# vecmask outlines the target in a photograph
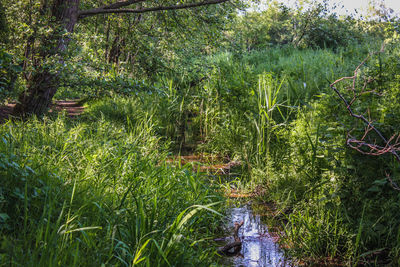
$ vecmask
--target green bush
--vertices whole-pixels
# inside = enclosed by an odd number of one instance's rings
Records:
[[[4,101],[7,98],[11,97],[15,97],[16,93],[14,89],[15,89],[15,85],[19,74],[22,70],[21,66],[15,64],[14,62],[15,60],[13,56],[5,51],[4,49],[0,48],[0,102]]]

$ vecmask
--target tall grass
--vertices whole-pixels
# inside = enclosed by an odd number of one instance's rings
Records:
[[[292,246],[291,255],[301,258],[337,258],[349,265],[362,263],[381,264],[398,261],[398,238],[397,194],[383,177],[389,172],[398,179],[398,168],[386,157],[370,158],[346,149],[347,130],[357,127],[329,89],[329,83],[341,77],[350,75],[367,54],[370,47],[366,45],[339,49],[335,51],[285,48],[274,48],[235,55],[226,52],[213,57],[214,69],[207,84],[207,90],[214,92],[214,97],[207,100],[208,109],[215,115],[213,131],[209,132],[207,141],[203,147],[217,153],[222,153],[242,160],[244,175],[250,177],[246,185],[252,187],[260,184],[268,189],[263,201],[274,201],[285,215],[283,219],[287,242]],[[382,55],[368,63],[363,74],[382,80],[374,85],[380,85],[381,96],[372,100],[366,95],[359,104],[389,132],[397,132],[398,110],[395,99],[398,94],[398,70],[394,71],[396,50],[390,47],[392,54]],[[384,65],[386,73],[381,72]],[[359,207],[366,207],[364,211]]]
[[[317,208],[311,207],[306,205],[299,210],[295,210],[287,216],[287,224],[285,228],[285,242],[293,249],[292,253],[298,257],[306,260],[307,258],[316,260],[322,255],[326,255],[332,258],[340,257],[342,260],[349,256],[342,253],[347,252],[351,243],[350,241],[349,230],[342,226],[342,219],[339,214],[339,208],[337,201],[329,202],[323,202],[315,203]],[[330,209],[329,205],[333,205],[334,209]]]
[[[63,116],[53,119],[46,118],[42,121],[34,119],[24,122],[9,122],[0,126],[2,156],[0,161],[1,231],[2,249],[0,255],[1,262],[13,265],[36,266],[56,266],[60,265],[77,266],[99,266],[103,265],[128,266],[138,265],[157,266],[183,265],[196,263],[203,265],[214,251],[207,242],[196,241],[211,235],[221,218],[215,211],[221,198],[205,178],[188,170],[171,168],[163,163],[167,152],[156,133],[151,111],[143,108],[137,99],[115,99],[93,103],[82,118],[72,121]]]
[[[207,118],[213,117],[212,127],[207,119],[207,125],[213,130],[208,130],[205,139],[208,150],[215,151],[222,150],[226,153],[241,155],[248,154],[249,147],[264,139],[262,132],[253,134],[249,128],[250,123],[256,128],[264,115],[260,115],[264,109],[271,113],[275,113],[276,124],[295,119],[296,107],[306,105],[311,100],[329,91],[329,81],[333,80],[339,75],[345,76],[351,74],[354,64],[358,64],[364,54],[360,51],[349,53],[346,49],[335,51],[319,49],[318,50],[308,49],[300,50],[290,47],[283,48],[270,48],[263,50],[244,53],[239,57],[229,52],[222,52],[206,59],[208,68],[213,68],[205,74],[208,78],[206,83],[193,92],[198,101],[193,102],[199,106],[207,108]],[[267,95],[263,96],[265,90],[267,94],[270,87],[275,89],[279,88],[278,93],[274,91],[271,96]],[[276,101],[274,107],[262,107],[261,101],[272,105],[272,101]],[[232,142],[225,142],[228,135]],[[247,143],[246,148],[242,148],[242,144]],[[272,122],[265,117],[265,122]],[[208,97],[205,96],[204,92],[208,92]],[[260,127],[265,129],[271,127]],[[276,85],[269,85],[276,82]],[[352,48],[347,48],[353,52]]]
[[[224,52],[208,57],[190,75],[190,82],[181,77],[158,77],[158,82],[141,92],[124,92],[130,97],[124,97],[117,91],[106,94],[114,96],[87,103],[85,114],[75,121],[62,116],[24,122],[9,122],[0,126],[0,228],[1,234],[0,261],[9,264],[24,264],[30,266],[72,265],[161,266],[209,265],[213,260],[214,249],[207,240],[218,228],[222,198],[212,180],[185,168],[172,168],[164,163],[168,154],[189,144],[197,145],[197,150],[221,155],[230,160],[237,159],[242,162],[242,176],[235,178],[238,186],[251,187],[261,185],[268,190],[261,200],[275,202],[279,208],[290,255],[301,258],[338,258],[349,265],[367,262],[382,263],[381,258],[390,256],[394,263],[400,259],[398,197],[384,178],[385,171],[390,170],[395,178],[399,171],[383,159],[369,159],[345,148],[347,125],[354,125],[328,88],[329,82],[339,77],[349,75],[368,50],[367,46],[332,50],[295,49],[288,47],[254,51],[240,55]],[[398,82],[395,78],[386,84],[383,104],[375,103],[382,115],[379,122],[389,131],[396,129]],[[395,71],[396,54],[389,60],[369,63],[367,73],[372,75],[376,66],[387,66],[388,76]]]
[[[268,161],[272,131],[278,126],[275,120],[276,118],[276,112],[282,117],[281,120],[286,120],[280,108],[281,103],[278,100],[280,96],[280,91],[282,87],[284,80],[279,83],[275,80],[273,78],[271,74],[264,74],[260,76],[258,86],[257,94],[258,114],[258,118],[255,122],[255,126],[257,130],[257,151],[256,162],[259,167],[264,165],[261,161]]]

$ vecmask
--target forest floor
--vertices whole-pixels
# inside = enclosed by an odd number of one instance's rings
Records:
[[[84,112],[84,108],[81,102],[76,100],[58,100],[60,101],[55,101],[52,105],[49,111],[51,113],[56,112],[60,112],[65,111],[69,117],[73,118],[80,115]],[[15,103],[8,103],[8,104],[0,106],[0,123],[4,123],[12,114]]]

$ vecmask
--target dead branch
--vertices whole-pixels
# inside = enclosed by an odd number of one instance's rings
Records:
[[[344,104],[350,115],[363,123],[365,126],[364,132],[361,138],[355,138],[348,133],[346,142],[349,147],[363,154],[367,155],[380,156],[388,153],[392,154],[400,164],[400,134],[395,134],[388,139],[375,127],[372,120],[369,115],[369,109],[368,112],[368,119],[363,115],[354,113],[352,106],[363,94],[370,93],[380,95],[376,90],[367,90],[367,85],[375,80],[370,77],[363,77],[364,80],[361,89],[357,89],[357,80],[360,74],[360,68],[369,60],[372,55],[384,52],[384,44],[379,52],[369,54],[356,68],[354,71],[354,75],[349,77],[343,77],[330,84],[330,86],[338,96]],[[345,95],[340,92],[340,91],[335,85],[349,79],[352,85],[346,89],[350,90],[351,99],[346,99]],[[387,179],[393,188],[400,191],[400,188],[387,174]],[[375,139],[371,143],[370,133],[373,132],[379,137],[378,141]],[[383,145],[378,145],[377,142],[383,143]]]
[[[234,238],[234,242],[232,242],[226,245],[218,250],[218,254],[228,256],[235,256],[239,254],[241,250],[242,246],[242,242],[240,238],[239,237],[238,232],[240,228],[244,223],[244,221],[243,221],[240,223],[235,222],[234,232],[233,236]],[[233,251],[230,250],[234,249],[233,250]]]

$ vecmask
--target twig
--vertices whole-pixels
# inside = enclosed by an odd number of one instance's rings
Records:
[[[240,238],[239,237],[238,232],[240,228],[244,223],[244,221],[243,221],[240,223],[235,222],[234,235],[233,233],[234,241],[226,245],[218,250],[218,254],[228,256],[235,256],[239,254],[241,250],[242,246],[242,242]],[[233,251],[230,250],[234,249],[233,250]]]
[[[380,156],[387,153],[391,153],[400,164],[400,134],[394,135],[388,139],[373,125],[373,122],[369,116],[368,119],[361,114],[355,114],[352,108],[352,106],[363,94],[370,93],[381,95],[374,90],[366,90],[368,84],[375,80],[371,78],[364,78],[364,82],[362,88],[359,90],[356,89],[356,81],[359,75],[359,70],[368,60],[372,55],[384,52],[384,44],[379,52],[369,54],[356,68],[354,71],[354,75],[349,77],[343,77],[330,84],[330,86],[338,96],[344,104],[350,115],[351,116],[363,122],[366,126],[363,134],[360,139],[352,137],[349,131],[346,143],[351,148],[363,154],[376,156]],[[342,94],[336,86],[336,84],[347,80],[351,80],[352,84],[347,90],[351,91],[352,98],[349,100]],[[383,145],[378,145],[375,139],[373,143],[366,141],[367,138],[371,132],[375,133],[383,143]],[[393,188],[400,191],[400,187],[392,180],[387,173],[387,179]],[[369,109],[367,114],[369,115]]]

